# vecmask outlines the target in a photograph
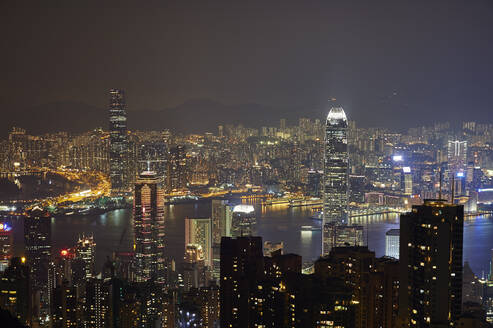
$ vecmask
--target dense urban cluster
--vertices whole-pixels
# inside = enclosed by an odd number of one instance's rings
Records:
[[[491,212],[493,197],[493,125],[466,121],[460,126],[443,123],[398,132],[387,129],[358,127],[339,106],[331,108],[327,116],[316,119],[301,118],[295,126],[281,118],[278,126],[265,126],[260,129],[228,124],[219,125],[217,131],[201,134],[181,134],[169,129],[158,131],[128,131],[127,126],[125,96],[122,90],[112,89],[110,93],[109,130],[100,128],[78,135],[59,133],[34,136],[21,128],[13,128],[7,139],[0,141],[1,206],[0,241],[0,309],[8,311],[8,320],[29,327],[448,327],[488,327],[493,320],[493,275],[478,278],[463,261],[463,227],[466,216]],[[96,239],[82,233],[69,249],[56,250],[52,247],[51,218],[55,215],[83,214],[87,210],[108,211],[117,207],[132,207],[133,250],[127,251],[116,245],[102,268],[95,267]],[[322,221],[322,255],[315,263],[305,266],[300,255],[283,253],[283,243],[270,243],[256,235],[256,210],[252,203],[262,206],[305,206],[313,209],[313,218]],[[209,217],[186,217],[183,244],[184,261],[178,266],[167,250],[165,205],[199,201],[212,202]],[[21,199],[9,190],[21,189],[20,178],[40,173],[85,178],[70,197]],[[365,244],[365,229],[357,219],[375,213],[401,213],[400,229],[389,230],[386,235],[386,257],[378,257]],[[24,253],[14,257],[12,221],[23,220]]]

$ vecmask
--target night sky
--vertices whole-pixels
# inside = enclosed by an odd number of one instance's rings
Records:
[[[147,1],[89,1],[1,1],[0,8],[1,61],[0,103],[4,124],[18,124],[19,114],[26,116],[47,105],[81,103],[104,111],[108,102],[108,90],[113,87],[126,89],[128,111],[162,110],[175,107],[194,99],[207,99],[227,105],[257,104],[275,109],[276,115],[266,116],[266,122],[280,115],[291,120],[304,116],[313,117],[320,110],[325,115],[328,99],[334,97],[360,125],[399,127],[430,123],[439,120],[459,121],[474,120],[493,123],[493,0],[457,1],[347,1]],[[238,106],[227,114],[230,121],[241,121],[248,112],[247,106]],[[222,115],[211,110],[208,116]],[[175,110],[168,115],[177,115]]]

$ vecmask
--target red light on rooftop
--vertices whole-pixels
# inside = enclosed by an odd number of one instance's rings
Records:
[[[69,254],[68,250],[64,249],[62,250],[61,251],[61,255],[63,256],[67,256]]]

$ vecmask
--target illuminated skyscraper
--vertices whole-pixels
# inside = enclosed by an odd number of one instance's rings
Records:
[[[252,205],[245,205],[241,204],[237,205],[233,208],[233,213],[231,233],[233,237],[247,236],[251,236],[255,234],[255,224],[256,226],[255,210]]]
[[[348,122],[344,110],[340,107],[336,108],[331,108],[326,121],[325,147],[324,160],[324,190],[323,221],[324,225],[330,223],[346,223],[348,214],[348,196],[349,162],[347,136]],[[328,254],[329,250],[324,248],[324,245],[331,245],[324,240],[330,237],[323,233],[322,248],[322,254]]]
[[[83,267],[84,277],[86,280],[94,277],[95,271],[95,254],[96,244],[92,235],[88,236],[82,235],[84,236],[80,236],[75,249],[75,255],[77,260],[79,260]]]
[[[187,187],[187,168],[186,151],[184,146],[179,145],[175,147],[170,149],[169,154],[167,169],[167,186],[168,192],[183,190]]]
[[[13,245],[13,233],[11,224],[5,220],[0,222],[0,272],[3,272],[7,268],[12,257]]]
[[[465,169],[467,162],[467,141],[449,140],[448,143],[448,148],[447,157],[450,169],[452,173],[456,173],[461,170]]]
[[[24,236],[26,255],[26,263],[30,268],[32,277],[33,289],[40,292],[39,316],[43,318],[49,313],[50,303],[50,290],[48,287],[48,275],[49,265],[51,258],[51,219],[49,213],[36,206],[34,209],[29,212],[24,221]]]
[[[410,213],[400,215],[400,252],[399,256],[400,270],[399,317],[411,327],[437,327],[448,326],[460,316],[462,308],[462,276],[463,272],[462,261],[464,209],[462,205],[449,204],[442,200],[425,200],[423,205],[415,205]]]
[[[200,245],[202,249],[204,261],[206,266],[211,267],[212,263],[212,220],[209,218],[185,218],[185,247],[186,247],[192,244]]]
[[[135,239],[134,244],[135,250],[136,282],[154,282],[160,284],[165,284],[165,278],[164,241],[164,201],[163,196],[162,181],[155,172],[147,171],[140,174],[135,184],[134,197],[134,233]]]
[[[127,139],[127,119],[125,99],[123,90],[115,89],[111,89],[110,92],[109,118],[110,144],[110,178],[112,193],[118,194],[126,190],[128,184],[127,167],[128,140]]]
[[[227,236],[231,236],[232,218],[233,211],[231,206],[224,200],[212,200],[212,248],[213,246],[212,274],[214,279],[219,279],[220,269],[220,247],[221,237]]]
[[[385,256],[390,257],[392,257],[396,259],[399,259],[399,237],[400,233],[399,229],[391,229],[386,232],[385,245],[386,245]]]

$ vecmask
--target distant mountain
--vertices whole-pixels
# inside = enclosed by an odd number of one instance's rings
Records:
[[[147,130],[159,130],[167,128],[177,132],[216,132],[219,124],[242,124],[247,127],[278,126],[280,118],[286,118],[294,124],[299,117],[317,117],[318,110],[309,110],[298,108],[278,108],[253,103],[234,105],[228,105],[208,99],[194,99],[177,106],[160,110],[128,110],[128,129]],[[108,128],[108,113],[106,108],[100,108],[80,102],[58,102],[49,104],[35,106],[5,113],[0,123],[1,137],[5,137],[13,126],[24,128],[31,134],[39,134],[58,131],[67,131],[73,133],[83,132],[99,127]]]

